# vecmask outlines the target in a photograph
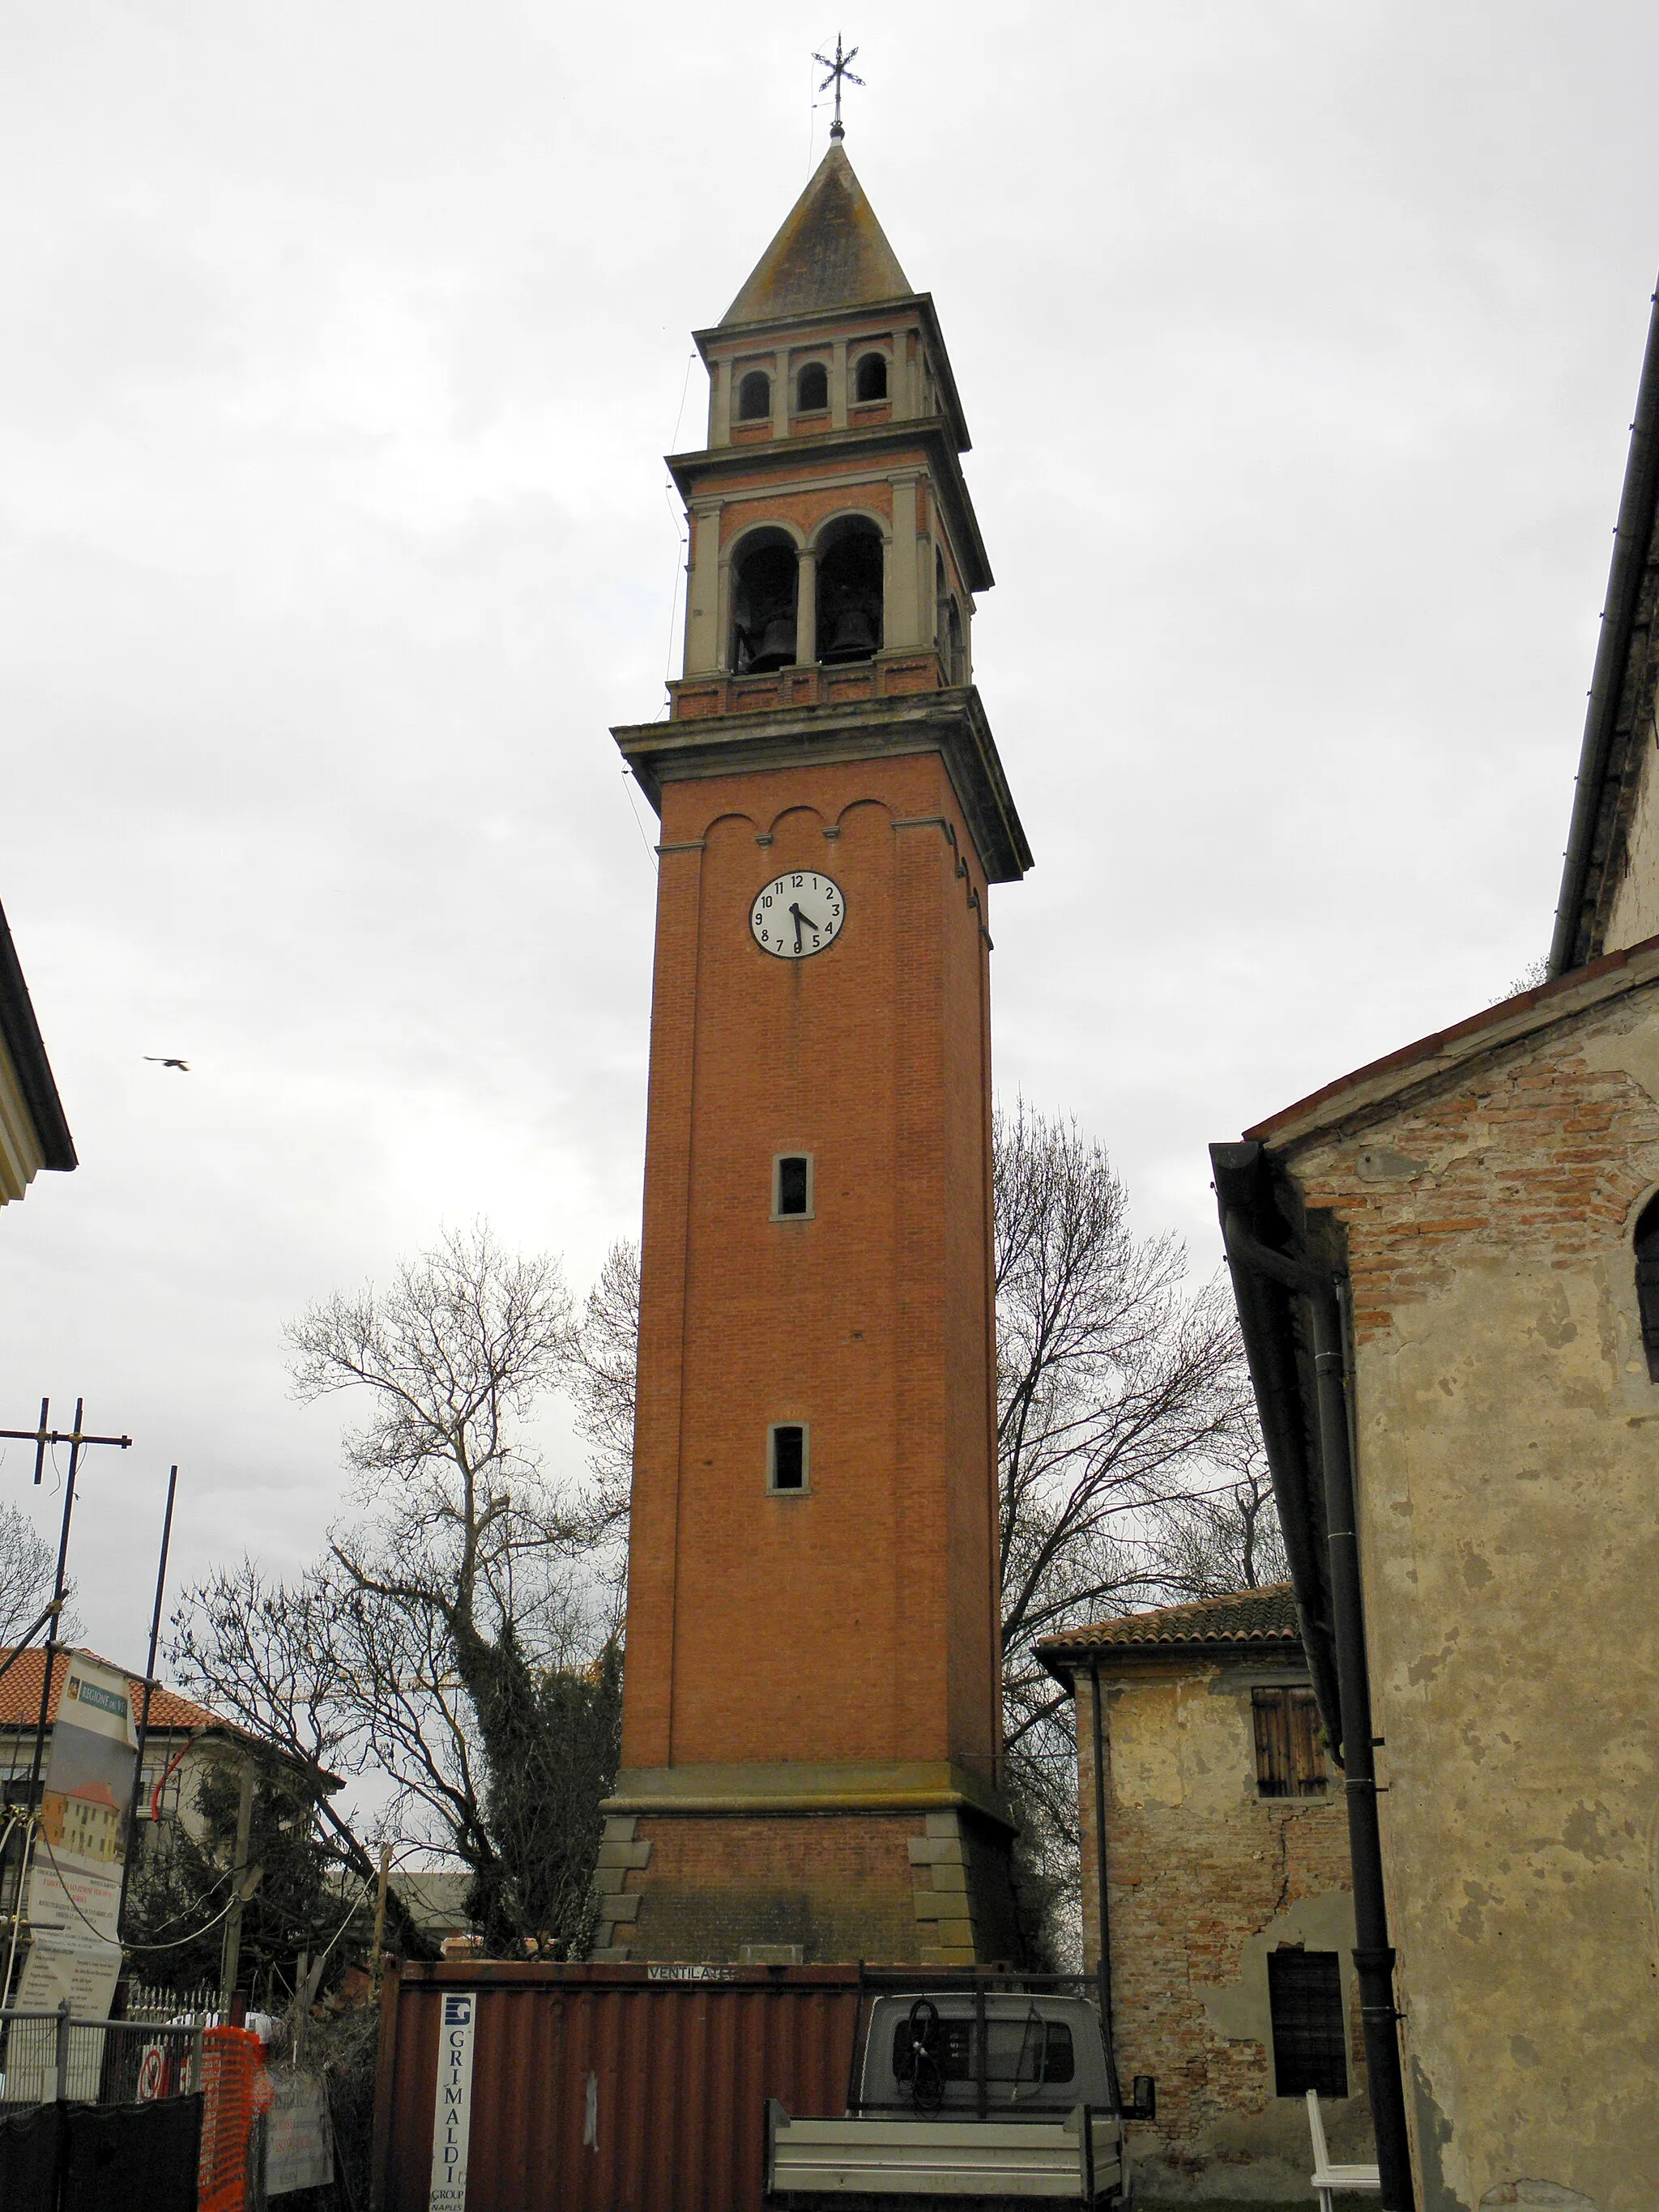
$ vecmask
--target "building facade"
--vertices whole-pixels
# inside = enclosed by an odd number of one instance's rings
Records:
[[[691,527],[685,658],[666,719],[614,733],[662,823],[648,1105],[623,1752],[600,1858],[601,1957],[957,1960],[1012,1954],[1000,1739],[989,1121],[989,884],[1018,878],[1030,859],[969,668],[974,597],[992,581],[960,465],[969,439],[932,301],[909,286],[837,142],[719,326],[697,333],[711,390],[707,446],[670,461]]]
[[[283,1753],[171,1689],[158,1686],[153,1692],[139,1790],[137,1857],[163,1844],[169,1832],[180,1829],[199,1839],[203,1831],[198,1794],[204,1775],[226,1763],[281,1768],[293,1765]],[[37,1645],[20,1652],[0,1680],[0,1818],[26,1808],[33,1765],[45,1654]],[[41,1790],[41,1820],[48,1838],[93,1856],[113,1856],[120,1848],[129,1808],[83,1795]],[[0,1861],[0,1922],[15,1910],[21,1847],[16,1840]],[[70,1656],[60,1650],[54,1657],[46,1734],[39,1764],[43,1775],[49,1771],[52,1731]],[[135,1730],[142,1716],[143,1679],[127,1676]],[[341,1786],[336,1778],[324,1774],[320,1784],[331,1790]],[[0,1662],[13,1658],[9,1647],[0,1647]]]
[[[3,912],[0,909],[0,1206],[21,1199],[38,1171],[71,1171],[78,1162],[17,954]]]
[[[1164,2202],[1279,2200],[1305,2194],[1310,2150],[1304,2094],[1316,2089],[1334,2156],[1351,2161],[1374,2158],[1352,1956],[1355,1937],[1347,1831],[1340,1780],[1328,1759],[1289,1585],[1157,1609],[1069,1631],[1039,1645],[1040,1657],[1077,1701],[1085,1966],[1098,1972],[1102,1920],[1100,1841],[1103,1813],[1106,1926],[1113,2045],[1121,2080],[1149,2074],[1158,2081],[1158,2118],[1129,2130],[1137,2192]]]
[[[1381,2050],[1403,2076],[1403,2121],[1417,2201],[1429,2212],[1516,2205],[1629,2212],[1659,2202],[1659,1613],[1655,1499],[1659,1474],[1659,882],[1654,804],[1659,337],[1650,337],[1581,763],[1548,981],[1345,1077],[1211,1151],[1218,1201],[1315,1684],[1347,1771],[1360,1916],[1362,1850],[1376,1860],[1377,1961],[1394,1960],[1399,2041],[1385,2004]]]

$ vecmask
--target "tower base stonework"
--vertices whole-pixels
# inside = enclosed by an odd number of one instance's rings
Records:
[[[728,1964],[853,1962],[954,1966],[1018,1960],[1021,1948],[1014,1911],[1008,1823],[967,1803],[931,1810],[902,1807],[763,1810],[744,1808],[611,1812],[607,1816],[595,1879],[598,1915],[594,1960]]]

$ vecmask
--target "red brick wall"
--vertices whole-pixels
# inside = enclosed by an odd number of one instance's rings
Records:
[[[1210,1663],[1171,1662],[1162,1675],[1105,1681],[1109,1904],[1116,2063],[1125,2085],[1140,2073],[1158,2081],[1158,2121],[1131,2129],[1137,2172],[1149,2192],[1201,2197],[1258,2194],[1264,2179],[1305,2191],[1307,2130],[1303,2100],[1275,2097],[1267,2019],[1257,2020],[1258,2033],[1228,2033],[1206,2002],[1249,1988],[1251,1939],[1338,1947],[1303,1917],[1352,1889],[1346,1813],[1337,1783],[1326,1799],[1262,1799],[1256,1796],[1249,1686],[1229,1690]],[[1182,1778],[1158,1797],[1114,1767],[1111,1733],[1128,1699],[1152,1680],[1180,1685],[1182,1706],[1169,1728],[1169,1766]],[[1099,1952],[1092,1736],[1087,1680],[1079,1684],[1079,1778],[1085,1963],[1094,1970]],[[1349,2021],[1350,2100],[1325,2108],[1335,2155],[1370,2156],[1356,1989]],[[1254,1968],[1265,1991],[1260,1942]]]
[[[630,1943],[635,1958],[735,1962],[744,1944],[800,1945],[805,1960],[911,1963],[920,1957],[907,1843],[924,1831],[917,1815],[815,1818],[641,1818],[638,1838],[652,1845],[649,1869],[629,1876],[628,1887],[644,1893]]]
[[[748,1760],[961,1760],[989,1775],[997,1746],[984,877],[939,756],[925,754],[669,784],[664,793],[663,843],[660,876],[644,1224],[641,1358],[623,1765]],[[763,882],[789,867],[831,873],[848,895],[847,925],[832,948],[800,963],[772,958],[752,942],[747,910]],[[810,1421],[811,1496],[769,1497],[763,1482],[766,1425],[783,1419]],[[772,1155],[799,1147],[815,1155],[815,1219],[784,1224],[769,1220]],[[939,827],[894,828],[895,819],[930,816],[951,822],[967,876]]]

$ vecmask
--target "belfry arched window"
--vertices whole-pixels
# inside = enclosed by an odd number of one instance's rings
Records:
[[[793,543],[781,531],[761,531],[745,538],[733,565],[732,669],[738,673],[763,673],[793,663],[796,653],[798,556]]]
[[[949,588],[942,553],[935,548],[935,638],[946,683],[957,686],[968,680],[963,626],[959,605]]]
[[[817,564],[817,629],[818,659],[825,664],[868,659],[880,650],[883,642],[884,548],[880,531],[865,518],[848,518],[830,526],[819,545]]]
[[[961,685],[968,680],[963,623],[957,602],[953,599],[949,601],[947,611],[946,664],[952,685]]]
[[[1650,1379],[1659,1382],[1659,1194],[1646,1205],[1638,1220],[1635,1233],[1636,1279],[1643,1338]]]
[[[770,380],[763,371],[751,369],[741,379],[738,391],[738,418],[741,421],[763,420],[769,416],[771,410]]]
[[[800,369],[797,386],[797,410],[802,414],[826,411],[829,406],[828,372],[822,363],[811,363]]]
[[[856,364],[854,396],[858,402],[884,400],[888,395],[888,372],[885,355],[872,351],[861,356]]]

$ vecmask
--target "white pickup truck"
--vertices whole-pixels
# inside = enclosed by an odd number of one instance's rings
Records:
[[[942,1990],[917,1994],[877,1995],[854,2067],[854,2092],[844,2118],[794,2118],[774,2099],[767,2109],[765,2185],[769,2203],[802,2209],[830,2197],[850,2212],[866,2205],[887,2212],[950,2202],[955,2212],[1048,2200],[1110,2207],[1127,2195],[1122,2120],[1154,2117],[1155,2085],[1138,2077],[1133,2102],[1124,2109],[1116,2098],[1096,2007],[1083,1998],[1039,1992]]]

